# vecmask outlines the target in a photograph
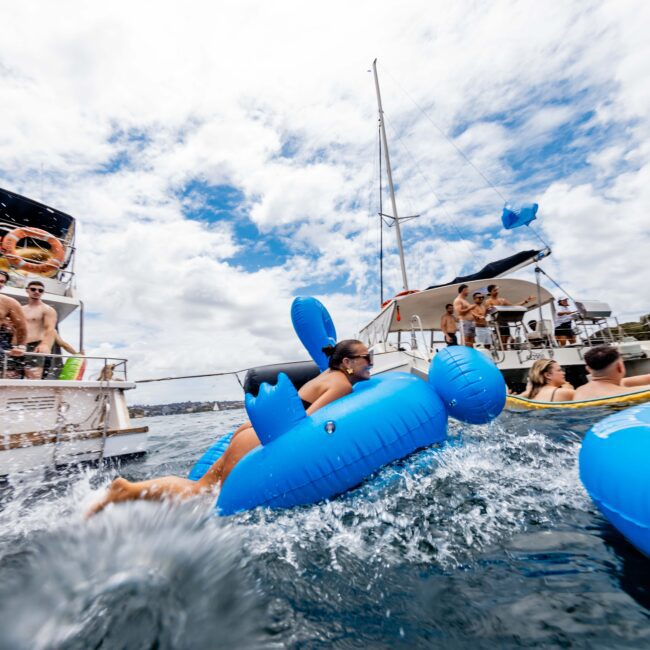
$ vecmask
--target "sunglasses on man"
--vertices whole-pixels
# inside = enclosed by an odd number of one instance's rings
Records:
[[[43,288],[35,287],[29,287],[28,290],[34,292],[40,293],[44,293],[44,289]]]

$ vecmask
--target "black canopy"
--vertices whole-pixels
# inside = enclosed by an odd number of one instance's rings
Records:
[[[430,289],[476,280],[491,279],[504,274],[510,270],[523,265],[527,262],[533,262],[546,256],[548,249],[540,250],[531,249],[517,253],[506,258],[488,263],[478,272],[468,275],[455,277],[451,282],[426,287]]]
[[[74,232],[74,218],[69,215],[20,195],[0,188],[0,222],[18,227],[35,227],[46,231],[63,241],[70,241]]]

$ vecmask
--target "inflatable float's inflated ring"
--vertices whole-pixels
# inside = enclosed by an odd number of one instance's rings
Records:
[[[506,406],[514,410],[547,409],[577,409],[595,407],[617,407],[624,408],[633,404],[650,401],[650,390],[645,389],[640,391],[603,398],[598,398],[587,400],[567,402],[543,402],[512,395],[507,395]]]
[[[5,235],[2,241],[2,247],[6,258],[12,267],[25,272],[29,272],[49,277],[57,273],[64,260],[65,252],[61,242],[55,237],[46,231],[38,228],[30,227],[24,227],[12,230]],[[49,249],[38,249],[30,248],[22,250],[17,248],[18,241],[26,238],[30,238],[43,241],[49,245]]]
[[[633,544],[650,557],[650,403],[629,408],[605,418],[594,425],[587,433],[583,441],[579,456],[580,478],[590,496],[605,517]]]
[[[284,507],[313,503],[336,496],[356,486],[384,465],[406,456],[418,449],[446,440],[448,413],[467,422],[484,423],[494,418],[502,409],[505,402],[505,385],[502,375],[492,362],[476,350],[458,346],[441,350],[430,367],[428,383],[408,373],[388,373],[355,384],[352,393],[307,416],[296,389],[285,374],[279,374],[276,385],[261,384],[257,398],[247,393],[245,403],[249,418],[262,444],[239,461],[223,484],[216,506],[219,514],[228,515],[259,506]],[[313,298],[298,298],[299,311],[312,314],[315,321],[297,319],[308,331],[298,331],[299,339],[308,341],[312,350],[318,351],[331,340],[327,333],[333,331],[325,308]],[[227,444],[222,437],[199,461],[189,477],[197,481],[219,457]],[[327,338],[319,340],[313,332],[318,330]]]

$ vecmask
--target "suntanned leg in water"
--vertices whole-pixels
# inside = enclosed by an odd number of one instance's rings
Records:
[[[260,442],[251,426],[248,422],[237,430],[230,444],[220,459],[216,461],[201,479],[197,481],[179,477],[171,476],[162,477],[138,482],[132,482],[120,477],[115,479],[111,484],[104,498],[92,506],[86,513],[86,518],[90,517],[104,509],[108,504],[134,500],[144,500],[159,501],[169,498],[185,499],[212,491],[215,487],[223,482],[240,459],[255,447],[259,446]]]

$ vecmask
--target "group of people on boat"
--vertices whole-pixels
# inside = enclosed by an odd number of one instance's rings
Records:
[[[72,354],[77,354],[71,347],[61,339],[56,330],[57,320],[56,311],[42,300],[45,289],[44,283],[39,279],[28,280],[26,288],[27,303],[22,305],[12,297],[0,294],[0,377],[9,378],[42,379],[47,358],[50,353],[55,342]],[[0,269],[0,291],[6,286],[10,276],[6,271]]]
[[[535,401],[544,402],[562,402],[581,401],[618,396],[646,390],[650,391],[650,373],[626,378],[626,370],[624,362],[617,348],[609,345],[601,345],[588,349],[584,355],[585,365],[590,377],[586,383],[576,388],[566,381],[565,372],[557,361],[550,359],[539,359],[534,362],[529,372],[527,389],[518,396]]]
[[[473,347],[477,344],[489,349],[492,345],[492,332],[488,323],[489,316],[493,314],[496,307],[517,305],[526,306],[535,298],[531,295],[516,304],[499,295],[499,286],[495,284],[487,285],[487,293],[479,290],[473,292],[471,303],[469,299],[469,286],[462,283],[458,288],[458,295],[454,301],[445,306],[445,312],[441,318],[440,327],[447,345],[459,345],[458,332],[462,332],[462,342],[465,346]],[[569,299],[561,296],[558,300],[558,307],[555,313],[553,333],[558,346],[576,343],[576,336],[571,325],[578,312],[569,305]],[[497,325],[501,346],[505,349],[512,338],[509,325],[501,323]],[[529,325],[535,332],[537,321],[532,320]]]
[[[471,347],[478,343],[488,349],[492,346],[492,333],[488,325],[488,315],[492,313],[495,307],[514,305],[510,301],[499,295],[499,286],[495,284],[487,285],[487,295],[482,291],[474,291],[472,295],[472,301],[468,301],[469,293],[469,286],[462,283],[458,288],[458,294],[454,302],[446,305],[445,312],[442,316],[440,327],[448,345],[458,345],[457,331],[461,331],[463,345]],[[498,332],[503,348],[507,345],[510,335],[509,325],[499,324]],[[529,296],[516,305],[526,305],[533,300],[535,296]]]

